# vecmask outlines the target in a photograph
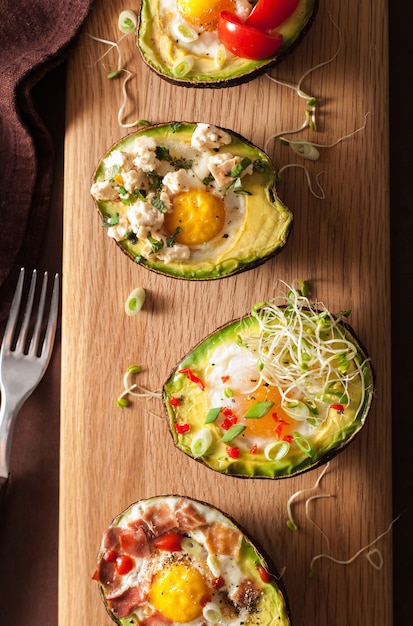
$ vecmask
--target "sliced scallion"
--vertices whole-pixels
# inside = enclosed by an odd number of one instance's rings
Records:
[[[267,460],[272,461],[276,461],[280,460],[285,457],[288,453],[290,448],[290,444],[285,441],[279,441],[275,442],[271,442],[265,446],[264,451],[264,455]]]
[[[121,32],[127,34],[131,33],[135,31],[137,26],[137,16],[133,11],[129,10],[124,10],[119,14],[118,21],[118,27]]]
[[[226,432],[221,438],[222,443],[228,443],[232,441],[240,435],[246,429],[245,425],[238,424],[230,427]]]
[[[264,401],[262,402],[257,402],[248,410],[244,416],[247,419],[260,419],[266,415],[270,411],[274,404],[274,402],[270,401]]]
[[[191,446],[191,452],[194,458],[200,457],[204,455],[210,446],[212,442],[212,434],[208,428],[203,428],[196,434],[192,441]]]
[[[193,67],[194,63],[194,57],[188,55],[175,62],[171,69],[174,76],[178,78],[184,77],[190,72]]]
[[[145,301],[146,294],[143,288],[140,287],[133,290],[129,295],[125,303],[125,311],[127,315],[132,316],[137,314],[141,309]]]
[[[215,422],[221,411],[222,407],[213,407],[215,408],[211,408],[208,412],[205,420],[205,424],[207,424]]]

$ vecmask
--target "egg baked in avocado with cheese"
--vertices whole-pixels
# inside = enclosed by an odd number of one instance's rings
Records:
[[[292,213],[278,198],[275,188],[275,171],[269,157],[258,148],[236,133],[210,124],[177,122],[146,127],[126,137],[113,146],[101,160],[93,176],[91,192],[107,233],[133,261],[159,273],[183,279],[214,279],[232,275],[259,265],[279,252],[287,241],[292,222]]]
[[[103,534],[94,578],[97,582],[107,611],[112,619],[121,626],[137,625],[148,626],[205,626],[216,624],[224,626],[290,626],[289,612],[285,594],[277,580],[277,573],[262,552],[232,519],[211,505],[186,497],[167,495],[141,500],[133,504],[115,518]]]
[[[142,0],[137,37],[137,45],[146,64],[162,77],[174,83],[186,86],[224,87],[247,81],[282,60],[299,42],[308,30],[318,9],[318,0],[221,0]]]

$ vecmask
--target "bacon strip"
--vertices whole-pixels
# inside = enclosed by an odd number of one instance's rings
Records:
[[[177,504],[175,510],[175,515],[178,522],[179,528],[184,531],[191,530],[199,527],[205,524],[206,522],[205,518],[201,515],[193,504],[189,502],[182,498]]]
[[[243,534],[236,528],[225,525],[215,521],[205,528],[205,544],[209,553],[223,555],[238,556]]]
[[[167,503],[159,504],[147,508],[143,516],[144,521],[147,522],[148,526],[155,536],[158,536],[177,528],[178,524],[176,516]]]
[[[126,617],[132,613],[132,611],[145,601],[146,597],[141,592],[140,587],[130,587],[120,595],[109,600],[108,603],[115,616],[119,618]]]

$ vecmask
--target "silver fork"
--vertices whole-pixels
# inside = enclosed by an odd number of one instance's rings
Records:
[[[20,329],[18,323],[24,283],[25,271],[22,267],[19,277],[1,347],[0,356],[0,384],[1,398],[0,421],[0,505],[3,500],[7,485],[10,471],[10,456],[13,428],[18,414],[23,404],[40,382],[48,366],[53,349],[57,320],[59,297],[59,275],[55,274],[48,319],[44,330],[44,315],[47,291],[48,273],[44,273],[38,306],[37,316],[32,334],[30,339],[32,314],[37,278],[37,270],[33,271],[30,284],[26,307]]]

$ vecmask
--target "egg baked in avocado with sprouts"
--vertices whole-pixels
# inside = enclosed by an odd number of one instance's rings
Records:
[[[335,316],[324,307],[315,305],[297,289],[291,289],[288,294],[272,302],[263,302],[254,307],[250,315],[226,324],[198,344],[174,369],[163,387],[163,397],[174,443],[183,452],[218,472],[241,477],[286,478],[314,468],[326,462],[346,447],[362,429],[371,406],[374,386],[373,373],[369,357],[346,320],[346,312]]]
[[[91,192],[107,233],[132,260],[156,272],[183,279],[215,279],[235,274],[261,264],[279,252],[287,241],[292,222],[292,213],[278,198],[275,188],[275,171],[269,157],[258,148],[236,133],[210,124],[177,122],[146,127],[126,137],[113,146],[101,160],[93,176]]]
[[[206,626],[216,624],[224,626],[291,626],[285,594],[277,580],[277,573],[262,552],[232,519],[211,505],[186,497],[167,495],[141,500],[133,504],[115,518],[103,534],[94,578],[97,582],[107,611],[112,619],[121,626],[137,625],[148,626]]]
[[[142,0],[137,37],[137,45],[146,64],[163,78],[183,86],[200,86],[223,87],[245,82],[284,58],[302,38],[311,25],[318,8],[318,0]]]

